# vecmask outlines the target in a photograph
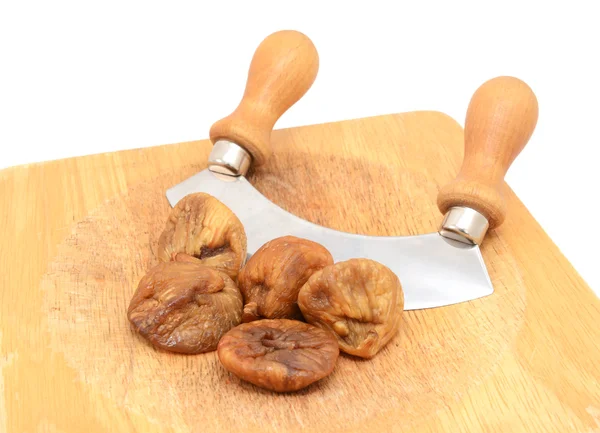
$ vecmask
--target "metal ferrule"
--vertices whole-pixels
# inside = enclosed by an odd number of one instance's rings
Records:
[[[250,166],[252,158],[250,154],[244,149],[235,143],[225,140],[218,140],[214,145],[208,160],[208,169],[213,172],[230,176],[245,176]]]
[[[441,225],[439,232],[444,237],[468,244],[473,245],[480,245],[482,242],[489,227],[489,222],[482,214],[468,207],[452,207],[447,212]]]

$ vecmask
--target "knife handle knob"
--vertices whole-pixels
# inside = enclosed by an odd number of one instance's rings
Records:
[[[490,80],[478,87],[471,100],[467,112],[464,131],[465,148],[462,166],[456,178],[442,189],[438,196],[438,207],[445,215],[451,208],[460,207],[473,209],[486,218],[491,229],[500,226],[505,219],[507,206],[504,195],[504,177],[511,164],[523,149],[534,131],[538,117],[538,103],[535,95],[527,84],[514,77],[502,76]]]
[[[316,48],[308,37],[297,31],[286,30],[273,33],[264,39],[255,52],[250,65],[245,91],[241,101],[233,113],[212,125],[210,132],[211,141],[215,143],[219,140],[230,141],[242,147],[251,154],[255,166],[263,165],[272,153],[270,142],[271,132],[277,120],[308,91],[316,77],[319,65],[319,58]]]

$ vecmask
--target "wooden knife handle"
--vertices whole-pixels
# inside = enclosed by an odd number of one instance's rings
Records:
[[[442,189],[438,196],[438,207],[444,215],[451,207],[459,206],[471,208],[484,216],[488,220],[490,229],[501,225],[506,215],[506,204],[504,196],[504,177],[509,167],[524,147],[532,135],[538,119],[538,103],[535,95],[528,85],[517,78],[504,76],[492,79],[486,82],[477,89],[470,102],[466,117],[464,134],[465,146],[463,164],[456,178]]]
[[[244,148],[252,155],[254,166],[264,165],[271,153],[270,140],[271,132],[277,120],[295,103],[304,95],[314,82],[318,71],[319,59],[316,48],[308,37],[297,31],[284,30],[273,33],[263,40],[257,49],[250,64],[245,92],[241,101],[235,111],[225,118],[216,122],[210,129],[210,138],[213,143],[220,139],[231,141]]]

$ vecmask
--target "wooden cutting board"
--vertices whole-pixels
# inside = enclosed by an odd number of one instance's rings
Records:
[[[211,144],[207,140],[22,166],[0,171],[0,231],[3,235],[0,260],[0,432],[288,432],[387,431],[410,432],[600,432],[600,302],[509,188],[507,222],[487,235],[482,251],[495,288],[493,296],[444,308],[406,312],[400,334],[370,362],[341,355],[333,375],[296,394],[278,395],[239,381],[221,368],[215,353],[186,356],[157,351],[131,330],[125,312],[140,277],[155,261],[157,241],[170,209],[164,194],[167,188],[206,167]],[[439,188],[455,176],[463,156],[463,130],[454,120],[438,112],[414,112],[274,131],[272,138],[274,153],[269,162],[250,176],[251,182],[272,201],[302,218],[336,229],[375,235],[412,235],[435,231],[442,218],[435,203]]]

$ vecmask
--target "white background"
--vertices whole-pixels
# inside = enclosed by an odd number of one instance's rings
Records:
[[[462,124],[471,93],[484,81],[498,75],[514,75],[526,81],[537,94],[540,107],[539,124],[530,143],[510,169],[507,181],[597,294],[600,290],[598,245],[600,241],[597,208],[600,173],[598,158],[600,107],[600,13],[597,1],[542,2],[512,1],[376,2],[284,1],[262,2],[257,0],[238,2],[141,2],[0,1],[0,168],[31,162],[206,138],[211,124],[235,108],[243,91],[248,65],[255,48],[266,35],[280,29],[297,29],[311,37],[320,53],[320,71],[312,90],[277,123],[278,128],[422,109],[444,111]]]

